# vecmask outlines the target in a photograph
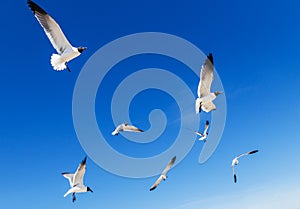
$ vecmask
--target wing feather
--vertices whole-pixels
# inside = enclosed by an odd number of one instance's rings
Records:
[[[144,132],[144,131],[132,125],[125,125],[124,127],[124,131],[137,132]]]
[[[29,7],[32,11],[37,19],[44,30],[52,45],[56,50],[58,54],[62,54],[65,50],[69,48],[71,50],[72,46],[67,39],[62,31],[60,27],[57,23],[48,13],[35,3],[33,1],[29,0],[27,2],[27,3]]]
[[[176,159],[176,156],[174,156],[163,171],[162,174],[162,175],[166,175],[169,170],[170,170],[174,163]]]
[[[212,82],[214,77],[213,57],[211,52],[207,57],[204,64],[202,66],[200,74],[200,81],[198,87],[198,97],[200,98],[210,94],[210,90]]]
[[[154,190],[160,183],[162,180],[163,179],[161,175],[152,186],[151,185],[150,191]]]
[[[86,170],[86,161],[87,157],[85,157],[81,163],[79,165],[74,175],[73,183],[74,187],[76,185],[83,185],[83,178],[85,174]]]

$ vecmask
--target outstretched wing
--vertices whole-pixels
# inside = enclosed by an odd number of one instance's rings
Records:
[[[252,151],[251,151],[241,154],[238,156],[236,157],[239,158],[246,155],[250,155],[258,152],[258,150],[254,150]]]
[[[87,157],[85,157],[81,163],[79,165],[74,175],[73,183],[74,187],[76,185],[83,185],[83,178],[86,171],[86,161]]]
[[[200,98],[205,96],[209,94],[210,92],[211,85],[214,77],[214,73],[213,58],[212,53],[210,53],[202,66],[200,76],[200,81],[198,87],[198,97]]]
[[[66,178],[68,179],[70,186],[71,187],[75,186],[73,184],[73,180],[74,174],[72,174],[68,172],[63,172],[62,175]]]
[[[162,174],[151,187],[150,190],[151,192],[153,190],[159,185],[163,178],[162,179]]]
[[[44,10],[39,6],[37,4],[30,0],[28,0],[27,3],[29,7],[43,28],[45,32],[51,43],[56,50],[58,54],[62,54],[65,49],[73,47],[71,45],[65,36],[60,27],[54,19]]]
[[[204,132],[202,133],[207,133],[209,126],[209,121],[206,121],[205,128]]]
[[[232,165],[232,169],[234,178],[234,183],[238,182],[237,181],[237,177],[234,169],[234,165]]]
[[[166,175],[169,170],[170,170],[174,163],[176,159],[176,156],[174,156],[163,171],[162,174],[162,175]]]
[[[203,137],[203,134],[197,131],[194,131],[194,133],[202,137]]]
[[[124,131],[135,132],[144,132],[144,131],[132,125],[126,125],[123,127]]]

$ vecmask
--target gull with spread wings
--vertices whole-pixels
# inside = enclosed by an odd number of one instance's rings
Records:
[[[154,190],[160,183],[162,180],[166,180],[167,178],[167,172],[170,170],[174,163],[176,159],[176,156],[174,156],[163,171],[160,176],[152,186],[151,185],[150,191]]]
[[[197,140],[203,141],[205,144],[206,140],[207,137],[208,133],[208,131],[207,133],[209,126],[209,121],[206,121],[205,129],[204,129],[203,133],[197,132],[199,131],[195,131],[193,132],[201,137]]]
[[[67,68],[69,72],[70,70],[67,64],[68,62],[77,57],[87,48],[85,47],[73,47],[69,42],[62,31],[60,27],[57,23],[48,13],[35,3],[33,1],[29,0],[26,2],[33,13],[44,30],[53,47],[54,47],[57,52],[57,54],[52,54],[51,59],[51,65],[53,66],[54,70],[60,71],[65,69]]]
[[[72,193],[72,201],[74,202],[76,199],[75,193],[82,193],[89,192],[87,191],[93,192],[90,188],[90,187],[84,185],[83,180],[86,170],[86,161],[87,157],[85,157],[81,163],[79,165],[75,173],[73,174],[66,172],[62,173],[63,176],[68,179],[69,183],[71,188],[64,194],[64,197]]]
[[[215,100],[218,95],[224,93],[218,91],[211,93],[210,90],[212,82],[214,78],[214,68],[213,57],[212,53],[210,53],[202,66],[200,76],[200,81],[198,86],[198,90],[197,95],[198,93],[198,98],[196,99],[195,106],[196,114],[197,114],[203,110],[206,112],[209,112],[216,109],[216,107],[214,103],[213,104],[213,100]]]
[[[234,168],[235,165],[238,165],[239,161],[238,159],[243,156],[250,155],[258,152],[258,150],[255,150],[241,154],[233,159],[232,162],[232,166],[231,164],[234,178],[234,183],[238,182],[237,181],[237,178]]]
[[[113,130],[112,135],[118,135],[120,131],[121,132],[125,131],[130,132],[144,132],[144,131],[132,125],[130,125],[127,123],[123,123],[119,125],[118,125],[114,131]]]

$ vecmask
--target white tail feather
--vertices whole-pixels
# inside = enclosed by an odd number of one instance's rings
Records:
[[[51,59],[51,65],[53,66],[54,70],[60,71],[65,69],[68,67],[64,64],[66,63],[62,60],[60,55],[56,54],[52,54]]]

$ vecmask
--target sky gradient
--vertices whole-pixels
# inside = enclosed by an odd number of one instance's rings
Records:
[[[300,162],[299,126],[297,122],[300,117],[299,101],[300,73],[299,49],[300,45],[300,2],[293,0],[282,1],[274,0],[244,2],[235,0],[231,1],[159,1],[143,2],[134,0],[130,1],[77,1],[39,0],[35,1],[59,23],[70,42],[75,46],[84,46],[89,47],[83,54],[69,63],[72,72],[55,72],[50,65],[50,57],[54,50],[42,29],[24,1],[3,1],[3,10],[0,14],[3,25],[1,36],[2,40],[0,54],[2,63],[0,80],[1,110],[0,147],[0,156],[2,160],[1,179],[2,190],[0,208],[29,208],[33,209],[72,208],[141,209],[155,208],[186,209],[213,208],[234,209],[298,209],[300,205],[300,170],[298,166]],[[158,177],[139,179],[130,179],[111,174],[98,166],[88,156],[85,182],[95,193],[79,194],[75,205],[71,201],[71,197],[63,197],[69,186],[67,180],[61,176],[61,172],[69,171],[73,173],[86,154],[79,143],[74,129],[72,115],[72,99],[75,83],[84,64],[99,48],[112,41],[123,36],[140,32],[160,32],[172,34],[188,40],[207,54],[212,51],[215,59],[215,66],[222,81],[226,94],[227,112],[226,123],[222,139],[216,151],[206,163],[199,164],[198,159],[203,143],[197,141],[188,156],[170,171],[168,179],[152,192],[148,190]],[[109,144],[120,152],[138,157],[150,156],[166,149],[172,144],[178,126],[176,104],[172,98],[159,91],[142,92],[132,103],[135,113],[131,113],[132,120],[145,129],[149,128],[148,115],[152,108],[162,108],[168,117],[169,128],[156,143],[134,145],[121,136],[114,139],[110,134],[114,127],[111,120],[102,119],[101,104],[107,98],[111,98],[111,86],[116,86],[121,77],[142,68],[157,67],[169,69],[174,73],[187,72],[182,74],[196,94],[197,78],[189,73],[187,67],[178,62],[160,56],[148,55],[126,60],[109,73],[117,73],[119,68],[124,70],[124,74],[116,76],[108,74],[103,84],[107,91],[98,92],[95,111],[98,116],[98,123],[107,134]],[[243,158],[237,167],[238,183],[233,183],[231,160],[238,154],[258,148],[258,154]],[[199,131],[205,122],[201,121]],[[149,99],[150,96],[158,99]]]

